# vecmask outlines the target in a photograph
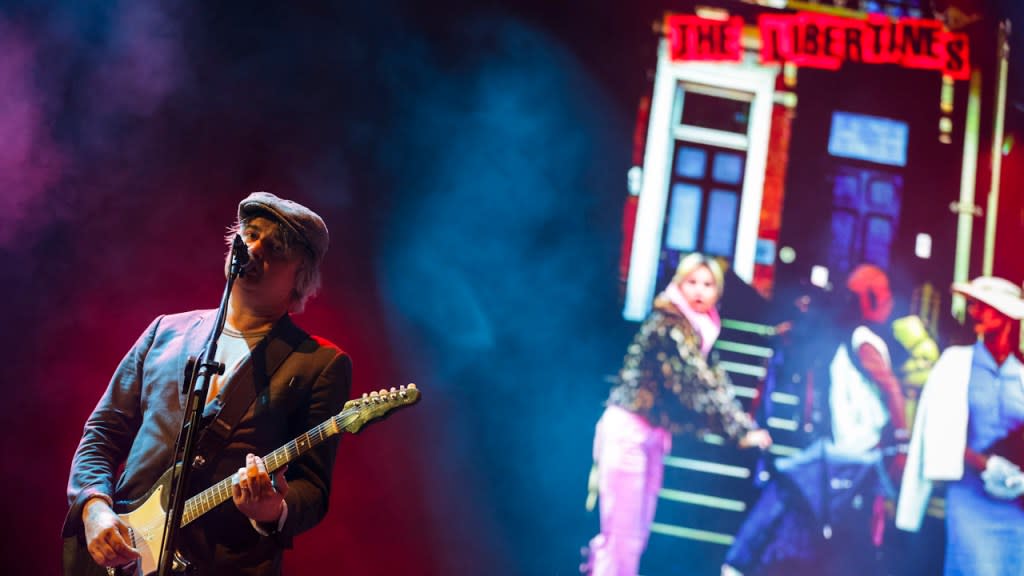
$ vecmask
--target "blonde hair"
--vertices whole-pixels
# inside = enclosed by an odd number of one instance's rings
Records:
[[[717,297],[720,299],[724,291],[724,273],[722,267],[716,259],[698,252],[693,252],[684,257],[680,260],[670,284],[678,283],[684,280],[700,267],[706,267],[711,274],[715,282],[717,291]]]

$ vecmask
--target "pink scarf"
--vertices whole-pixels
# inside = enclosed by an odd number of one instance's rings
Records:
[[[687,319],[701,337],[701,352],[706,358],[722,329],[720,318],[715,307],[711,307],[707,313],[701,313],[694,311],[687,301],[676,283],[671,283],[664,292],[667,297]]]

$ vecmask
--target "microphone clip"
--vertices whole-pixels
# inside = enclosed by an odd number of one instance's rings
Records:
[[[237,276],[245,277],[245,266],[250,262],[250,257],[247,246],[240,235],[236,234],[232,243],[230,266],[230,275]]]

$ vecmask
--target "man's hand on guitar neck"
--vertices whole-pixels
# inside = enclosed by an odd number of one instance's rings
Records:
[[[116,567],[125,565],[139,558],[139,552],[128,544],[131,540],[127,527],[112,509],[107,501],[99,497],[93,497],[83,506],[83,525],[88,551],[95,562],[101,566]]]
[[[288,486],[284,476],[285,468],[278,470],[272,480],[262,459],[252,454],[248,454],[245,467],[239,469],[232,480],[232,498],[236,506],[242,513],[253,521],[262,525],[273,525],[275,532],[287,509],[284,498],[288,490]]]

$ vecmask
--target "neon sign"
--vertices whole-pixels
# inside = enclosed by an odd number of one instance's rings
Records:
[[[788,62],[801,66],[837,70],[846,62],[873,64],[896,64],[907,68],[935,70],[959,80],[969,78],[970,72],[968,39],[966,34],[949,32],[938,21],[912,18],[893,20],[881,15],[872,15],[863,20],[804,12],[795,14],[761,15],[758,20],[761,43],[760,61],[765,64]],[[744,24],[742,17],[734,16],[722,21],[688,15],[667,14],[664,27],[674,61],[739,61],[742,57],[741,37]]]
[[[666,14],[664,29],[669,43],[673,60],[728,61],[739,61],[742,57],[742,50],[740,40],[744,23],[742,17],[734,16],[726,20],[716,20],[695,16],[675,14]]]

